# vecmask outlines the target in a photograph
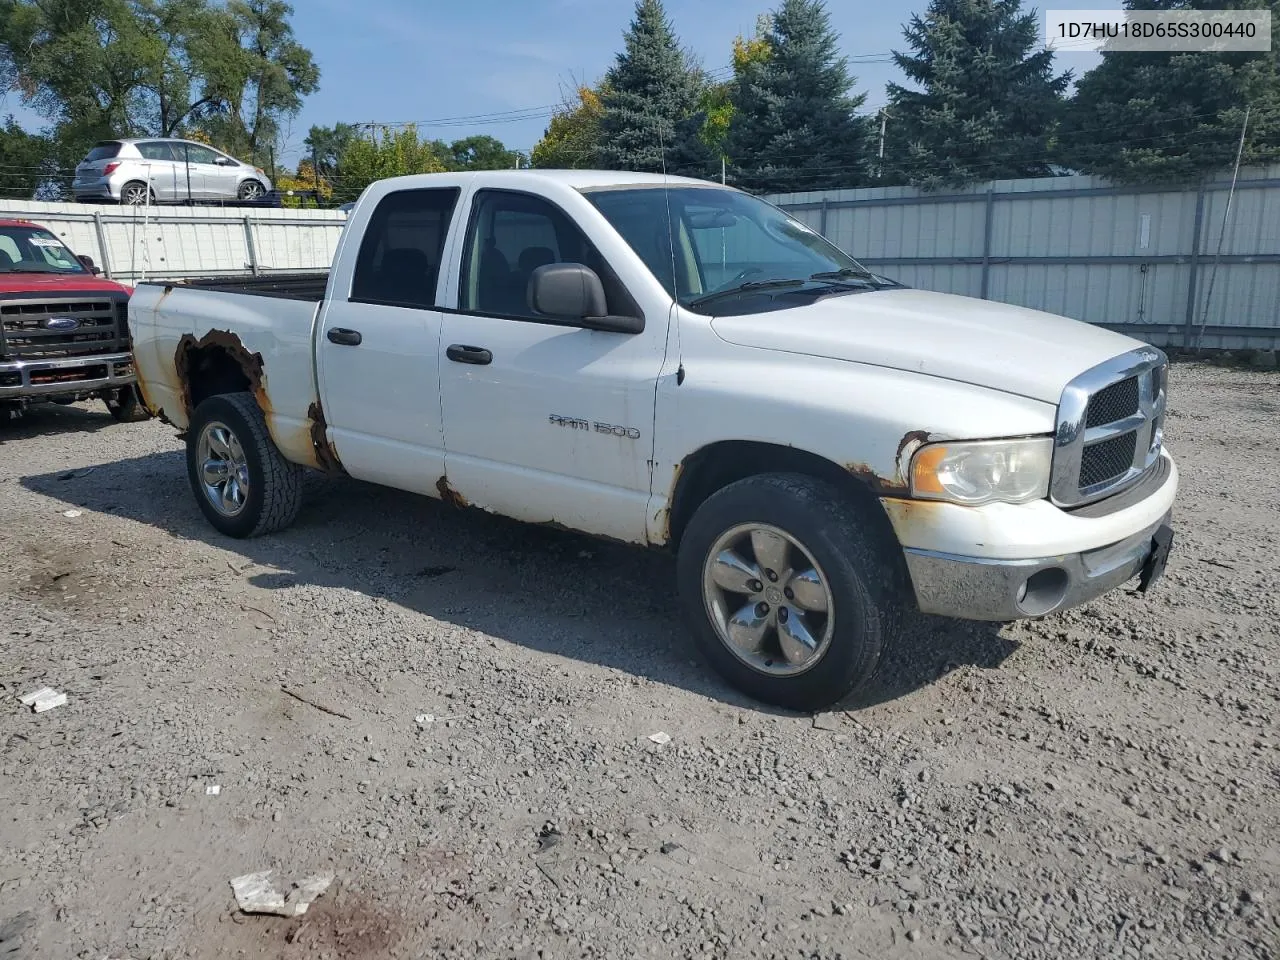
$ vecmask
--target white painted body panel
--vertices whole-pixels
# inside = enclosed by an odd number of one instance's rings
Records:
[[[149,405],[182,430],[190,420],[175,369],[176,350],[184,334],[198,341],[211,331],[233,331],[248,352],[262,355],[262,388],[269,401],[264,412],[272,438],[287,458],[309,464],[313,462],[308,410],[316,398],[316,380],[311,347],[318,304],[311,302],[140,283],[130,299],[130,326],[134,341],[145,346],[137,355],[140,379]]]
[[[1056,404],[1066,383],[1081,372],[1140,345],[1130,338],[1089,324],[1019,306],[924,290],[892,289],[827,298],[809,307],[752,315],[717,318],[712,325],[716,333],[729,342],[779,351],[842,359],[990,387]]]
[[[140,286],[131,311],[148,401],[184,425],[172,359],[180,336],[229,329],[264,357],[273,434],[285,455],[307,464],[315,458],[295,437],[312,401],[321,400],[333,446],[347,471],[357,477],[438,497],[446,489],[478,507],[527,521],[546,522],[636,543],[666,543],[668,511],[680,465],[699,450],[720,441],[755,441],[805,450],[873,482],[903,546],[991,559],[1042,557],[1106,546],[1143,529],[1168,511],[1176,488],[1176,469],[1154,496],[1103,518],[1075,517],[1046,501],[976,508],[903,500],[909,455],[922,439],[977,439],[1052,434],[1062,387],[1083,370],[1141,345],[1128,338],[1039,311],[922,291],[898,290],[831,297],[802,308],[714,320],[678,307],[641,261],[577,190],[577,186],[655,181],[639,174],[516,171],[403,178],[374,184],[362,195],[344,231],[318,324],[308,304],[246,295]],[[481,187],[518,189],[548,197],[563,208],[593,241],[645,313],[645,330],[632,336],[456,312],[462,242],[473,192]],[[436,310],[413,310],[348,302],[359,239],[378,200],[393,190],[457,185],[461,190],[440,273]],[[452,342],[490,349],[495,359],[486,367],[449,362],[444,352]],[[631,428],[640,436],[625,438],[555,425],[553,415]],[[361,330],[361,347],[333,346],[323,332],[334,326]]]

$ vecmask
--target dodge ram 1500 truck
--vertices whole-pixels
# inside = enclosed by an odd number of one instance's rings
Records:
[[[700,648],[729,681],[759,700],[813,710],[841,698],[871,675],[909,610],[991,621],[1043,616],[1098,596],[1137,577],[1143,592],[1165,567],[1178,471],[1162,444],[1168,366],[1161,351],[1104,329],[1025,308],[913,289],[877,275],[786,213],[741,191],[689,179],[613,172],[513,171],[398,177],[369,186],[352,212],[328,275],[139,285],[133,299],[136,359],[147,405],[185,433],[189,482],[202,512],[224,534],[243,538],[285,528],[299,512],[302,467],[319,468],[512,517],[638,544],[676,549],[676,591]]]
[[[129,289],[99,277],[91,259],[74,255],[53,233],[36,223],[20,220],[0,220],[0,419],[20,414],[30,402],[68,403],[89,398],[102,398],[115,419],[122,421],[146,419],[148,414],[136,391],[134,365],[130,354],[128,320]]]

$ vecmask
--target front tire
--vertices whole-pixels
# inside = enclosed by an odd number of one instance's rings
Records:
[[[108,411],[117,422],[123,423],[142,422],[151,418],[151,414],[147,409],[136,386],[130,385],[113,391],[104,398]]]
[[[717,671],[742,692],[762,702],[802,712],[814,712],[846,697],[874,674],[883,652],[901,631],[902,603],[896,560],[855,505],[830,484],[804,475],[770,474],[747,478],[719,490],[697,509],[682,537],[676,568],[683,610],[701,650]]]
[[[246,201],[250,202],[259,200],[265,195],[265,187],[257,180],[249,179],[240,184],[238,191],[238,199],[241,201]]]
[[[249,538],[284,529],[295,520],[302,503],[302,468],[286,460],[272,441],[263,414],[252,397],[247,392],[216,395],[201,402],[193,415],[186,437],[188,478],[199,507],[211,524],[223,534],[237,538]]]

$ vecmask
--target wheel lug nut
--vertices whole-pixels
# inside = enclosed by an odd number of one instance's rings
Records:
[[[760,580],[753,579],[748,584],[750,591],[757,593],[763,589],[763,585]]]
[[[766,570],[766,576],[770,582],[777,582],[778,578],[778,574],[772,570]]]
[[[760,617],[764,617],[768,615],[770,611],[770,606],[766,603],[762,602],[756,605],[756,614]]]
[[[787,607],[782,607],[779,609],[778,616],[779,620],[784,623],[788,621],[789,615],[789,611]]]
[[[784,589],[784,594],[788,600],[794,599],[794,593],[792,589],[788,587]]]

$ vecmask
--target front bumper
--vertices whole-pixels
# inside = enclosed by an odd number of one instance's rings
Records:
[[[921,612],[972,620],[1005,621],[1041,616],[1087,602],[1140,575],[1154,551],[1156,532],[1170,523],[1171,510],[1156,522],[1117,543],[1084,552],[1035,559],[1003,560],[964,556],[908,547],[904,553]]]
[[[97,355],[84,355],[64,358],[0,362],[0,400],[33,398],[56,395],[83,394],[127,386],[137,381],[132,354],[125,352]]]

